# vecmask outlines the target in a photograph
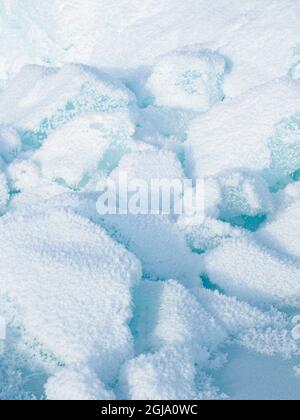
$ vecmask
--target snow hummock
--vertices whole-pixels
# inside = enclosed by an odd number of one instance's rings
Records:
[[[110,0],[3,0],[0,5],[0,325],[4,328],[0,337],[0,399],[97,400],[134,399],[153,400],[288,399],[299,398],[300,230],[298,220],[300,209],[300,0],[219,0],[213,3],[206,0]],[[99,214],[98,203],[104,185],[125,180],[129,183],[138,181],[148,188],[154,180],[191,181],[189,188],[173,197],[180,202],[192,196],[200,179],[205,198],[203,218],[197,212],[184,214]]]
[[[132,353],[133,340],[128,325],[131,315],[131,289],[140,279],[140,266],[136,258],[111,240],[100,228],[96,228],[88,221],[67,211],[55,210],[44,213],[6,215],[0,221],[2,235],[0,249],[1,291],[18,310],[18,321],[24,329],[24,333],[41,348],[46,358],[54,358],[57,362],[66,364],[89,363],[101,374],[106,381],[115,377],[118,368]]]

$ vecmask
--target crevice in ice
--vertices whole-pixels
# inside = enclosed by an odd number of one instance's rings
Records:
[[[217,291],[221,293],[221,294],[225,294],[225,291],[220,287],[216,284],[211,281],[210,277],[206,274],[202,274],[201,277],[202,282],[204,287],[209,290],[213,291]]]
[[[266,222],[268,218],[268,215],[264,214],[259,214],[255,216],[243,215],[241,213],[241,215],[230,218],[224,217],[220,217],[219,220],[226,223],[230,223],[231,226],[242,228],[246,230],[251,232],[255,232],[259,230]]]
[[[270,186],[271,191],[276,192],[283,189],[290,183],[294,182],[297,178],[300,168],[300,114],[296,113],[293,117],[286,118],[276,125],[274,134],[268,143],[271,153],[272,162],[271,166],[263,171],[263,175]]]

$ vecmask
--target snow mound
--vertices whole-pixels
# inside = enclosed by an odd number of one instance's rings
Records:
[[[207,311],[212,314],[219,323],[226,331],[229,336],[234,337],[235,342],[251,351],[270,356],[279,355],[285,357],[291,357],[299,354],[298,344],[291,335],[289,317],[285,314],[278,311],[273,308],[269,311],[265,312],[258,308],[236,298],[224,295],[217,291],[202,289],[198,294],[199,301]]]
[[[122,214],[101,216],[101,223],[108,231],[113,238],[122,243],[141,260],[145,277],[150,279],[165,280],[172,278],[191,284],[197,282],[201,269],[201,263],[197,256],[193,255],[187,245],[184,237],[170,216],[147,214]],[[118,181],[121,174],[126,174],[128,182],[132,180],[141,180],[149,184],[151,180],[181,180],[183,176],[181,165],[172,152],[167,151],[147,150],[126,155],[120,162],[116,170],[112,172],[110,179]],[[139,211],[139,205],[136,210]]]
[[[9,126],[1,126],[0,124],[0,157],[7,163],[11,161],[17,156],[21,149],[21,141],[16,129],[13,128]]]
[[[102,223],[105,227],[112,237],[121,243],[126,244],[127,249],[136,255],[142,261],[144,276],[149,279],[158,280],[164,280],[172,278],[180,280],[185,284],[191,285],[199,282],[199,277],[201,270],[201,261],[197,255],[193,255],[186,243],[184,235],[180,231],[175,224],[170,221],[168,217],[160,216],[129,215],[125,216],[119,215],[110,215],[102,217]]]
[[[223,57],[216,53],[209,51],[194,51],[190,50],[174,53],[161,58],[154,67],[153,71],[147,82],[146,87],[155,99],[155,105],[165,107],[188,109],[200,112],[206,112],[217,102],[223,99],[222,86],[223,78],[225,71],[225,61]]]
[[[181,180],[184,176],[183,170],[180,163],[174,153],[170,151],[160,150],[148,147],[148,150],[129,153],[124,156],[116,169],[111,175],[112,178],[117,180],[120,173],[127,174],[129,181],[135,179],[144,180],[150,185],[151,180],[157,179],[160,180],[166,179],[167,180]]]
[[[55,181],[59,183],[75,190],[82,188],[99,169],[107,164],[107,160],[103,161],[105,157],[109,153],[113,154],[116,161],[129,149],[131,137],[135,131],[127,112],[118,112],[116,113],[106,113],[90,114],[83,117],[79,117],[65,125],[51,134],[41,147],[32,157],[33,161],[37,163],[41,170],[43,177],[50,182]]]
[[[299,360],[300,257],[299,224],[296,219],[300,209],[300,0],[219,0],[213,3],[206,0],[109,0],[0,0],[0,399],[98,400],[105,399],[199,399],[254,398],[299,396]],[[204,194],[204,202],[195,209],[197,191]],[[184,202],[186,213],[178,211]]]
[[[226,335],[220,326],[212,316],[201,305],[195,296],[187,289],[176,281],[171,280],[166,282],[152,282],[148,281],[141,284],[136,292],[135,297],[136,306],[135,311],[135,319],[133,325],[138,337],[139,348],[141,351],[150,349],[156,351],[164,347],[181,346],[186,348],[190,356],[197,362],[203,348],[213,351],[226,339]],[[143,310],[147,307],[147,311]]]
[[[0,121],[15,125],[21,133],[23,143],[28,146],[38,147],[49,134],[77,116],[92,112],[112,112],[126,109],[133,100],[129,91],[119,82],[113,81],[107,76],[96,70],[80,65],[69,65],[60,69],[38,66],[26,66],[10,83],[8,87],[0,95]]]
[[[22,215],[14,214],[3,217],[0,221],[1,238],[0,267],[1,296],[6,296],[19,310],[19,321],[32,342],[38,343],[49,358],[54,357],[58,363],[72,364],[90,362],[105,381],[113,379],[121,364],[132,353],[132,338],[127,325],[131,315],[131,289],[137,282],[140,277],[140,266],[136,259],[109,238],[101,230],[84,219],[69,212],[61,210],[55,210],[40,214]]]
[[[283,2],[273,0],[267,3],[246,1],[244,6],[253,7],[237,19],[232,21],[227,27],[225,33],[213,44],[213,48],[218,48],[219,52],[230,59],[232,63],[232,69],[225,81],[224,88],[226,96],[235,97],[251,89],[256,86],[260,86],[270,81],[287,75],[291,66],[297,61],[297,47],[300,42],[299,34],[297,29],[298,23],[297,17],[300,12],[300,1],[288,0]]]
[[[292,306],[299,307],[300,301],[300,286],[298,281],[300,273],[300,266],[295,264],[291,261],[284,259],[267,248],[262,248],[254,242],[246,237],[238,239],[225,239],[223,243],[217,248],[206,254],[204,258],[205,270],[212,282],[217,284],[229,293],[236,296],[256,302],[271,303],[283,306]]]
[[[228,173],[220,177],[219,182],[222,193],[222,199],[219,205],[220,213],[223,219],[232,220],[241,216],[246,216],[253,217],[269,213],[272,209],[272,197],[268,190],[267,185],[262,178],[254,175],[243,174],[238,172]]]
[[[198,118],[191,125],[187,150],[187,157],[195,177],[215,176],[226,170],[237,170],[258,172],[269,171],[277,158],[279,159],[283,149],[285,153],[290,150],[290,158],[286,163],[289,172],[293,173],[295,169],[293,162],[298,153],[297,140],[290,136],[290,144],[284,144],[282,149],[278,150],[270,141],[276,125],[286,118],[291,117],[300,110],[300,90],[299,83],[288,80],[282,79],[254,89],[234,100],[228,100],[216,106],[207,114]],[[275,175],[270,178],[268,183],[272,186],[287,176],[279,167]],[[293,144],[295,151],[291,150]]]
[[[190,217],[183,217],[178,220],[177,226],[184,235],[187,243],[192,250],[197,253],[202,254],[209,250],[213,249],[220,245],[225,238],[237,237],[241,235],[241,232],[237,229],[233,228],[230,224],[211,218],[207,218],[202,222],[197,223],[194,219],[191,224]]]
[[[300,230],[298,220],[300,208],[300,200],[298,200],[277,215],[274,220],[269,223],[260,230],[258,234],[259,238],[264,241],[270,246],[277,249],[281,253],[292,256],[300,260]]]
[[[134,400],[189,400],[197,398],[197,390],[195,381],[196,373],[195,367],[187,352],[177,350],[176,348],[170,348],[166,347],[159,352],[152,354],[142,355],[126,363],[121,372],[121,382],[123,391],[127,398]]]
[[[115,399],[114,394],[110,391],[106,390],[103,384],[99,381],[98,377],[85,366],[77,366],[73,368],[64,368],[60,370],[46,382],[45,389],[47,400],[58,401],[62,400],[69,401],[88,401],[111,400]]]

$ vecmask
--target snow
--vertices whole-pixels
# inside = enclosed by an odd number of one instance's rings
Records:
[[[5,210],[9,200],[9,190],[8,188],[6,176],[2,173],[0,171],[0,214],[2,214]]]
[[[195,377],[196,373],[195,368],[189,356],[186,352],[167,347],[156,353],[152,354],[142,355],[126,363],[121,374],[121,381],[124,394],[130,399],[135,400],[189,400],[197,398],[197,389],[195,383]]]
[[[129,91],[119,83],[111,81],[109,77],[96,70],[87,68],[81,65],[71,65],[58,69],[49,68],[42,66],[25,66],[0,96],[0,120],[8,124],[16,124],[21,131],[23,143],[33,146],[37,146],[54,130],[62,126],[77,116],[94,111],[102,112],[116,111],[124,109],[133,101]]]
[[[195,110],[201,112],[206,112],[217,102],[223,99],[222,85],[226,64],[225,59],[217,54],[210,51],[203,51],[183,50],[182,52],[171,54],[161,58],[155,66],[153,71],[147,82],[146,87],[153,96],[155,105],[163,107],[179,108]]]
[[[294,160],[297,159],[297,165],[299,165],[297,146],[297,138],[290,136],[290,142],[284,141],[281,150],[271,140],[277,124],[297,113],[300,106],[300,86],[298,82],[294,82],[287,79],[280,79],[253,89],[233,100],[229,99],[213,108],[210,112],[196,119],[191,125],[187,147],[187,156],[193,168],[194,177],[202,177],[215,176],[227,170],[240,170],[259,173],[265,175],[271,187],[287,175],[286,170],[290,174],[296,171]],[[282,152],[287,153],[288,149],[290,159],[286,162],[287,168],[284,172],[277,164],[277,160],[281,157]],[[291,148],[293,144],[295,151]]]
[[[84,185],[93,176],[100,166],[105,154],[113,147],[116,154],[119,149],[120,156],[129,146],[130,139],[134,129],[126,112],[113,114],[88,114],[87,116],[78,118],[68,123],[54,132],[34,155],[32,159],[42,170],[42,176],[49,182],[54,181],[67,186],[72,189],[78,189]]]
[[[227,338],[217,321],[201,305],[197,298],[187,289],[176,281],[172,280],[166,282],[154,282],[148,281],[141,284],[136,292],[137,301],[135,311],[134,327],[138,338],[138,346],[140,351],[147,349],[158,350],[162,347],[183,346],[187,349],[190,355],[197,362],[201,349],[206,348],[212,350],[217,348],[219,344]],[[147,307],[148,311],[143,311],[143,307]]]
[[[90,400],[143,399],[147,400],[300,399],[299,367],[300,249],[298,214],[300,210],[300,0],[219,0],[213,3],[206,0],[110,0],[1,0],[0,11],[0,323],[4,329],[0,335],[0,400]],[[173,193],[168,214],[148,213],[137,190],[141,185],[150,206],[152,182],[189,183],[187,189]],[[117,193],[115,213],[101,212],[105,188],[113,185]],[[204,214],[193,210],[192,198],[200,181]],[[138,188],[128,191],[132,212],[124,214],[127,207],[120,189],[127,184]],[[176,214],[175,204],[186,202],[188,213]]]
[[[109,215],[103,217],[102,225],[104,226],[114,239],[125,244],[127,248],[139,258],[143,265],[143,273],[146,278],[157,280],[179,279],[185,284],[193,285],[195,283],[200,283],[198,279],[201,271],[201,261],[198,256],[193,254],[186,244],[184,236],[178,228],[171,222],[167,216],[121,215]]]
[[[21,149],[21,140],[18,134],[16,129],[10,126],[0,126],[0,155],[3,160],[7,162],[11,161],[17,156]]]
[[[115,399],[113,393],[105,389],[104,385],[99,381],[98,377],[85,366],[78,366],[60,369],[58,372],[49,379],[45,386],[46,395],[48,400],[57,401],[63,400],[68,401],[88,401],[111,400]]]
[[[275,248],[282,253],[293,257],[300,260],[300,237],[299,224],[297,221],[299,216],[300,206],[300,201],[296,200],[294,203],[278,214],[273,221],[272,221],[259,231],[258,235],[265,243],[270,244]]]
[[[224,289],[229,293],[253,302],[272,303],[281,306],[292,306],[299,307],[300,301],[300,285],[298,280],[300,273],[300,265],[279,255],[275,252],[267,248],[263,247],[246,237],[235,239],[225,239],[219,247],[207,253],[204,258],[205,270],[212,281]]]
[[[73,364],[78,363],[92,363],[93,367],[103,375],[104,380],[110,380],[116,375],[118,367],[132,354],[132,338],[127,324],[131,315],[131,295],[130,290],[140,278],[140,267],[138,261],[120,246],[111,241],[103,232],[81,217],[63,210],[53,210],[45,214],[9,215],[1,218],[1,255],[0,260],[1,280],[1,292],[17,306],[20,318],[18,322],[23,326],[25,334],[40,345],[47,358],[54,358],[59,363]]]

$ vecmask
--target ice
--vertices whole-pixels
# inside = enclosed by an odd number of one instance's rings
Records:
[[[38,185],[40,181],[41,177],[41,172],[39,167],[33,162],[30,159],[18,158],[12,162],[7,168],[7,175],[9,179],[12,191],[22,191],[26,190],[30,191]]]
[[[211,218],[207,218],[202,222],[196,223],[194,220],[192,224],[190,217],[183,217],[179,219],[178,224],[179,229],[184,233],[187,242],[190,248],[195,252],[202,254],[207,251],[215,248],[221,244],[224,238],[238,237],[242,233],[237,229],[233,228],[230,224]]]
[[[192,49],[171,54],[161,58],[154,67],[153,72],[147,82],[146,87],[153,96],[155,105],[165,107],[189,109],[201,112],[206,112],[217,102],[223,99],[222,86],[226,63],[223,57],[211,51],[193,51]]]
[[[228,173],[230,174],[225,174],[220,178],[220,182],[222,194],[223,197],[219,206],[222,217],[228,220],[233,219],[239,216],[246,216],[253,217],[268,213],[272,210],[272,197],[264,180],[254,175],[245,175],[241,173]]]
[[[126,215],[128,216],[116,215],[109,215],[103,217],[102,223],[110,234],[119,242],[126,244],[126,247],[140,259],[143,265],[144,276],[150,279],[163,280],[172,278],[179,279],[186,284],[194,284],[198,282],[199,277],[201,270],[201,262],[197,255],[193,255],[185,242],[185,238],[176,225],[171,222],[168,217],[162,216]]]
[[[200,394],[213,393],[213,387],[205,388],[204,384],[198,384],[196,378],[198,370],[209,364],[210,354],[217,350],[218,346],[226,340],[227,336],[222,327],[200,303],[194,294],[176,281],[172,280],[165,282],[145,282],[140,285],[135,294],[136,307],[132,327],[137,338],[137,350],[143,354],[125,365],[121,373],[121,388],[125,396],[134,399],[163,399],[200,398]]]
[[[166,0],[163,4],[153,0],[148,0],[141,8],[139,0],[112,0],[109,5],[103,0],[56,0],[52,2],[44,2],[42,8],[38,0],[7,0],[1,6],[0,14],[1,24],[1,55],[5,57],[1,66],[0,79],[5,79],[19,71],[22,66],[27,63],[55,65],[78,62],[89,65],[96,65],[112,69],[117,68],[138,67],[142,65],[151,65],[158,56],[188,45],[198,43],[207,43],[224,36],[224,32],[233,20],[254,9],[260,1],[247,2],[220,0],[218,6],[208,4],[206,0],[188,0],[183,4],[175,0]]]
[[[264,355],[258,355],[247,350],[241,351],[239,347],[234,347],[231,351],[228,362],[216,375],[216,384],[234,401],[239,400],[243,401],[248,400],[252,401],[257,400],[275,401],[298,400],[300,388],[299,379],[295,377],[293,370],[293,361],[283,359],[279,357],[271,357]]]
[[[12,127],[8,126],[1,126],[0,124],[0,156],[5,162],[9,162],[13,160],[18,154],[21,150],[21,141],[16,129]]]
[[[231,294],[254,302],[269,303],[276,304],[282,306],[292,306],[299,307],[300,301],[300,287],[299,282],[300,266],[268,249],[260,246],[252,240],[247,237],[238,239],[226,239],[219,247],[205,255],[205,270],[212,282],[217,284]]]
[[[1,169],[0,172],[0,214],[2,214],[5,210],[9,200],[9,190],[8,188],[6,176],[2,173],[1,174]]]
[[[164,179],[172,181],[173,180],[181,180],[184,176],[183,169],[175,154],[170,151],[158,150],[155,148],[148,147],[148,150],[144,150],[126,154],[121,160],[115,171],[111,174],[111,178],[117,180],[121,173],[125,174],[126,172],[129,181],[136,179],[144,180],[150,185],[151,180],[157,179],[160,180]]]
[[[272,165],[264,174],[269,183],[277,185],[281,187],[295,180],[299,179],[300,161],[300,154],[299,150],[300,142],[300,114],[298,113],[289,118],[285,118],[275,127],[273,135],[269,140],[269,144],[272,154]]]
[[[47,399],[57,401],[63,400],[68,401],[88,401],[111,400],[115,399],[113,392],[107,390],[99,380],[96,374],[90,371],[90,369],[85,366],[79,366],[81,365],[70,368],[62,368],[53,376],[48,380],[45,386],[45,391]]]
[[[294,60],[294,52],[299,44],[299,34],[296,29],[298,25],[297,17],[300,12],[300,5],[298,1],[288,0],[284,2],[273,0],[267,3],[256,4],[254,8],[240,18],[232,21],[231,25],[228,25],[226,32],[222,38],[212,45],[219,49],[220,53],[229,58],[232,64],[232,71],[225,80],[224,89],[226,95],[231,96],[237,96],[257,86],[286,75]],[[248,5],[253,2],[245,1]]]
[[[206,0],[144,0],[0,0],[0,326],[0,399],[97,400],[132,399],[160,400],[261,399],[299,399],[300,230],[297,219],[300,209],[300,0],[219,0],[213,3]],[[196,212],[192,200],[199,184],[204,198],[203,208]],[[168,212],[162,205],[150,208],[163,195],[161,190],[172,195]],[[115,201],[106,200],[107,186],[116,187]],[[151,188],[155,182],[164,185],[157,196]],[[184,202],[186,213],[178,214],[178,204]],[[185,190],[175,190],[184,184]]]
[[[119,214],[115,215],[103,215],[101,223],[115,239],[122,243],[142,261],[144,276],[151,279],[166,280],[173,278],[191,284],[198,281],[201,268],[201,263],[197,256],[192,254],[187,245],[184,237],[170,216],[166,215],[139,214],[135,215],[131,214],[124,215]],[[116,169],[111,175],[111,180],[118,181],[121,175],[126,174],[128,182],[132,180],[142,180],[150,184],[150,180],[182,180],[183,172],[179,162],[173,152],[152,150],[129,154],[122,159]]]
[[[192,171],[195,177],[216,176],[224,171],[233,170],[238,170],[261,173],[270,170],[276,159],[280,159],[280,154],[285,153],[290,149],[290,158],[286,165],[290,165],[297,154],[297,140],[290,136],[289,144],[284,144],[280,151],[273,145],[271,141],[275,128],[283,119],[290,118],[297,112],[300,106],[299,83],[283,79],[275,81],[254,89],[234,100],[228,100],[216,106],[207,114],[198,118],[191,126],[187,151],[188,161],[192,167]],[[279,167],[275,175],[269,178],[269,184],[272,186],[287,175]],[[291,174],[295,171],[294,163],[288,167]]]
[[[114,153],[114,158],[117,162],[122,156],[130,147],[130,140],[134,132],[134,128],[127,112],[121,112],[117,113],[107,113],[89,114],[83,117],[79,117],[60,128],[50,135],[41,148],[33,155],[32,159],[41,169],[42,176],[49,182],[57,182],[75,190],[82,188],[97,171],[101,166],[106,153]]]
[[[218,323],[201,305],[194,295],[177,281],[172,280],[165,282],[152,282],[148,281],[141,284],[135,294],[136,307],[135,310],[135,318],[132,324],[138,337],[138,347],[139,351],[151,350],[156,351],[165,346],[169,347],[174,346],[183,346],[187,348],[191,357],[197,361],[202,349],[205,348],[213,351],[226,339],[226,335]],[[144,310],[145,306],[147,309],[146,313]]]
[[[80,65],[69,65],[59,69],[35,66],[26,66],[10,83],[8,87],[0,96],[0,121],[17,126],[22,135],[23,142],[27,145],[38,147],[48,135],[76,117],[91,112],[113,112],[125,109],[134,101],[130,93],[122,84],[112,80],[106,75],[97,70]]]
[[[242,300],[222,294],[218,291],[214,291],[203,289],[198,293],[198,298],[203,307],[213,315],[231,337],[235,337],[235,342],[251,351],[270,356],[278,355],[289,358],[299,354],[298,346],[291,334],[290,329],[290,321],[287,315],[278,311],[273,308],[266,312]]]
[[[30,215],[13,214],[0,219],[1,239],[0,266],[1,295],[9,298],[11,302],[19,308],[19,321],[23,326],[29,342],[39,344],[47,358],[54,358],[59,364],[90,363],[100,374],[104,381],[112,380],[124,360],[132,354],[132,338],[127,325],[131,315],[131,295],[130,290],[140,278],[140,267],[138,261],[121,247],[113,242],[101,230],[79,216],[63,210],[54,210]]]
[[[274,220],[267,224],[264,228],[259,231],[258,235],[265,243],[281,252],[282,254],[291,256],[297,259],[300,259],[300,232],[298,220],[300,208],[300,200],[296,200],[296,201],[276,216]]]
[[[170,348],[166,347],[159,352],[152,354],[146,354],[127,362],[123,368],[121,375],[121,381],[123,392],[127,398],[134,400],[189,400],[197,398],[197,390],[195,381],[196,373],[195,367],[186,351],[179,351],[175,348]]]

